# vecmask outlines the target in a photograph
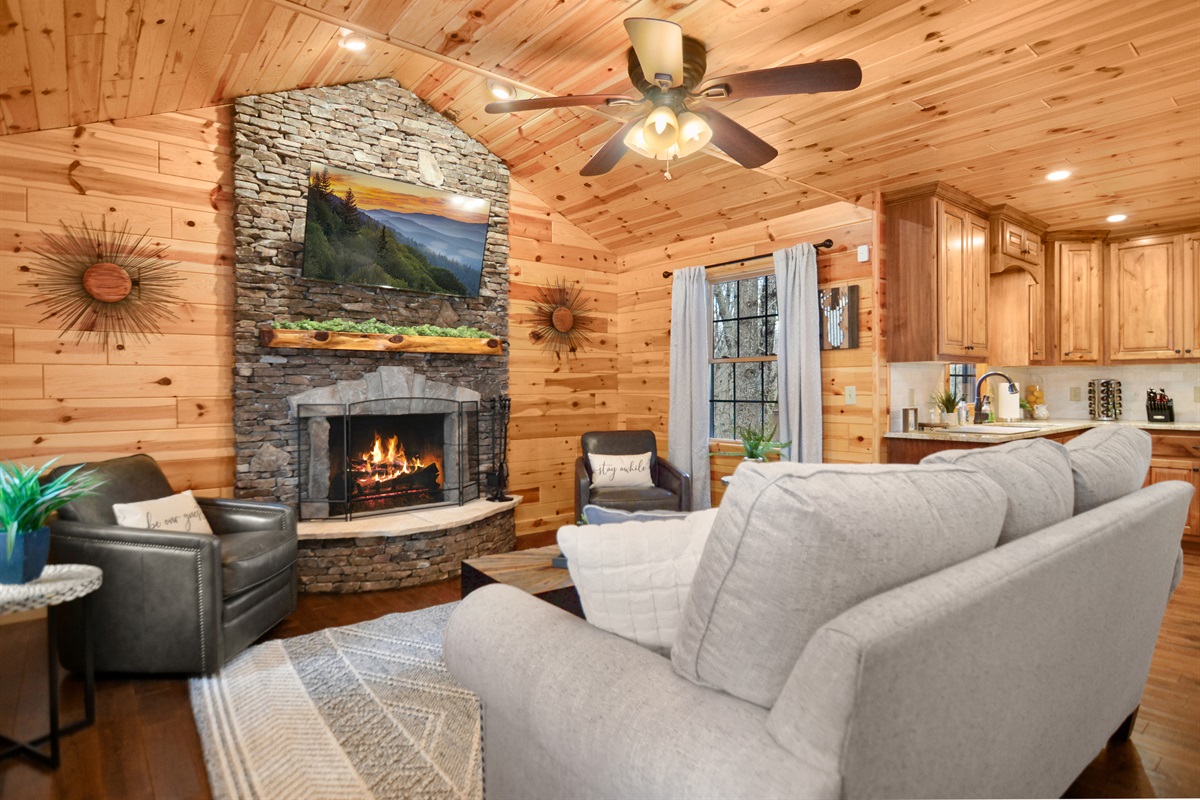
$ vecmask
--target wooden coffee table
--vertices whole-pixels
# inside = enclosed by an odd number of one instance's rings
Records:
[[[561,552],[556,544],[551,546],[478,557],[462,561],[461,593],[464,598],[474,590],[492,583],[509,584],[580,617],[585,617],[568,569],[551,567],[551,560]]]

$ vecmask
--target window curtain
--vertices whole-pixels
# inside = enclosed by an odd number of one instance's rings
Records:
[[[774,253],[778,310],[777,336],[779,432],[777,441],[792,442],[781,454],[785,460],[810,463],[821,463],[823,455],[822,432],[822,406],[816,249],[808,244],[800,244]]]
[[[668,461],[691,476],[693,511],[711,508],[709,438],[709,382],[710,376],[708,346],[709,297],[704,267],[688,267],[673,272],[670,348],[670,388]]]

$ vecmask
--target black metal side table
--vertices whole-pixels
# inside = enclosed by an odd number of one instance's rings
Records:
[[[91,605],[89,595],[102,585],[102,571],[99,567],[76,564],[48,565],[39,578],[26,584],[0,586],[0,615],[46,607],[48,624],[49,732],[28,742],[20,742],[0,734],[0,760],[15,755],[24,755],[56,769],[60,762],[60,737],[93,724],[95,717],[95,688],[92,634]],[[84,603],[85,693],[85,718],[60,729],[59,723],[59,692],[56,623],[56,606],[82,598]],[[49,741],[49,753],[44,753],[38,746]]]

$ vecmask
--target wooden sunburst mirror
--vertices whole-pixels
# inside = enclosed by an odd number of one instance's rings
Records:
[[[141,340],[160,332],[160,321],[169,316],[171,306],[182,301],[171,289],[184,280],[170,269],[179,263],[165,260],[167,247],[147,242],[148,232],[138,235],[130,233],[128,221],[118,229],[109,229],[103,218],[97,229],[83,219],[78,226],[61,223],[64,234],[46,234],[44,249],[34,251],[42,258],[30,269],[39,279],[29,284],[43,295],[29,305],[43,305],[47,310],[40,321],[57,320],[62,334],[74,329],[77,333],[76,342],[95,334],[105,343],[109,336],[128,333]]]
[[[560,357],[565,354],[568,358],[581,349],[589,341],[592,330],[593,318],[588,311],[579,286],[560,278],[553,283],[538,288],[534,301],[535,328],[529,334],[530,340],[554,352]]]

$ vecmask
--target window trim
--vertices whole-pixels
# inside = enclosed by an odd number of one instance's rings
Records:
[[[712,369],[715,364],[732,363],[732,364],[753,362],[759,363],[778,362],[778,353],[759,357],[740,357],[716,359],[713,355],[715,344],[714,334],[715,326],[715,285],[721,283],[735,282],[750,278],[769,277],[775,275],[774,264],[752,269],[739,265],[728,270],[706,273],[708,318],[707,333],[707,343],[708,363],[710,371],[710,392],[707,401],[709,408],[710,432],[709,443],[719,445],[741,445],[741,440],[737,438],[728,439],[711,436],[713,412],[713,389],[711,382]],[[765,409],[769,402],[764,399],[762,403]],[[778,312],[774,315],[778,320]]]

